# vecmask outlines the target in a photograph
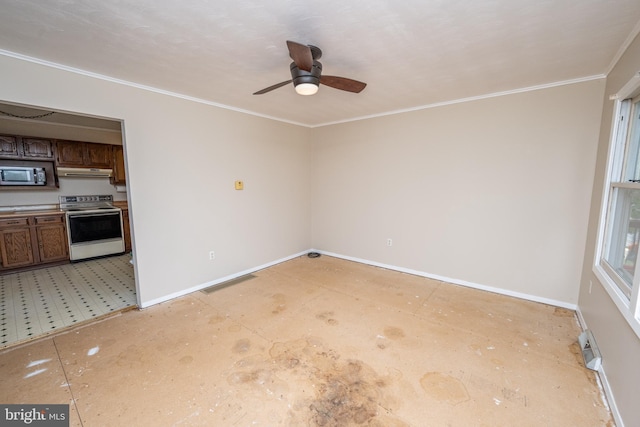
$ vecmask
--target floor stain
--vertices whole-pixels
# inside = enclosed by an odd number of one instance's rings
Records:
[[[458,379],[440,372],[428,372],[421,378],[420,383],[424,391],[433,398],[440,401],[445,401],[453,405],[455,405],[469,400],[469,395],[466,386]]]
[[[179,359],[179,362],[182,364],[189,364],[193,362],[193,357],[189,355],[188,355]]]
[[[554,312],[554,316],[561,317],[572,317],[575,315],[575,311],[568,309],[559,307],[555,307]]]
[[[340,322],[333,318],[335,312],[331,311],[323,311],[325,312],[318,313],[315,317],[318,319],[322,320],[326,323],[330,325],[336,325]]]
[[[286,310],[286,299],[285,295],[281,293],[277,293],[277,294],[272,295],[271,299],[272,298],[274,303],[274,307],[272,310],[272,314],[279,314]]]
[[[215,324],[223,322],[226,318],[224,316],[218,315],[213,315],[215,316],[210,316],[209,319],[208,323],[211,324]]]
[[[574,357],[578,365],[585,367],[584,366],[584,362],[580,345],[577,341],[569,345],[568,348],[570,352]]]
[[[232,350],[233,350],[234,353],[247,353],[252,345],[248,339],[239,339],[235,344]]]
[[[330,372],[322,372],[319,376],[321,380],[315,398],[309,406],[312,420],[317,426],[340,426],[352,422],[356,424],[363,424],[374,418],[377,414],[377,405],[380,398],[381,390],[385,385],[384,381],[375,379],[375,373],[367,367],[360,361],[352,360],[338,366],[334,366]]]
[[[397,327],[396,327],[389,326],[384,329],[384,335],[388,338],[392,340],[397,340],[401,339],[405,337],[405,334],[403,330]]]
[[[266,394],[288,403],[289,420],[287,425],[299,425],[333,427],[355,425],[404,427],[409,425],[394,416],[393,411],[401,404],[388,389],[396,381],[393,377],[380,375],[363,361],[354,359],[344,359],[334,350],[327,347],[320,338],[307,338],[291,341],[274,343],[270,349],[267,357],[250,356],[236,363],[235,370],[227,376],[227,381],[231,386],[250,387],[260,396]]]
[[[506,363],[502,360],[497,358],[493,358],[492,357],[491,362],[496,365],[497,368],[503,368],[505,364]]]

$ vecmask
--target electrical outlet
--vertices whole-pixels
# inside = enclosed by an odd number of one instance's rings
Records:
[[[215,253],[214,251],[210,251],[209,254],[209,260],[214,260],[215,258]]]
[[[392,246],[393,243],[391,238],[388,238],[387,241],[387,246]]]

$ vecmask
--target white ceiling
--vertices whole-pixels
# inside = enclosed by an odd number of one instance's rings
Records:
[[[640,0],[223,0],[0,0],[0,48],[10,55],[14,53],[263,115],[296,123],[313,126],[523,88],[602,76],[640,30]],[[316,95],[308,97],[296,95],[291,84],[257,97],[251,93],[290,78],[286,39],[318,46],[323,50],[323,73],[351,78],[369,83],[364,92],[354,94],[322,86]]]

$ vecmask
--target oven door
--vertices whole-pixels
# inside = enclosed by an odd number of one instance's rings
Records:
[[[107,211],[89,211],[67,212],[67,225],[71,260],[77,260],[120,253],[124,253],[124,244],[121,209],[110,209]]]

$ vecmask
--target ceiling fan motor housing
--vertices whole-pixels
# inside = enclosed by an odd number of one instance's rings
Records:
[[[312,68],[310,72],[303,70],[299,69],[294,62],[291,63],[290,68],[292,79],[295,87],[300,84],[305,83],[315,84],[313,85],[319,86],[321,73],[322,71],[322,64],[314,59]]]

